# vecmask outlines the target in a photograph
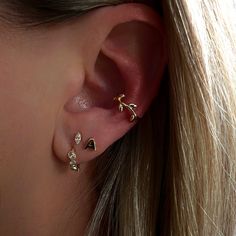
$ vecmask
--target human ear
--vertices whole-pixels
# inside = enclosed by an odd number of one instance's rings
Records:
[[[122,100],[126,105],[134,104],[138,106],[132,110],[141,118],[145,114],[157,93],[166,63],[166,57],[165,36],[163,26],[160,18],[156,12],[147,6],[140,4],[120,4],[122,5],[101,8],[91,12],[83,18],[83,22],[85,30],[82,38],[74,32],[76,37],[83,41],[80,45],[83,45],[81,52],[83,76],[82,81],[74,79],[69,90],[67,86],[66,96],[61,100],[63,108],[58,114],[54,135],[53,146],[54,153],[61,161],[68,162],[67,154],[73,147],[78,155],[78,163],[84,163],[90,161],[101,154],[112,144],[127,133],[139,120],[130,121],[131,116],[135,114],[125,106],[123,112],[119,111],[119,101],[112,99],[121,93],[127,96]],[[85,149],[90,137],[96,141],[96,150]],[[74,141],[74,137],[79,130],[82,136],[82,140],[79,145],[75,145]]]

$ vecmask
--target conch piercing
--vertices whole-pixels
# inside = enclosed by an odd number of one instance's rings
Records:
[[[78,171],[77,172],[79,171],[79,166],[80,168],[79,163],[78,165],[76,158],[77,160],[77,155],[74,149],[72,149],[67,155],[70,161],[70,169],[74,171]],[[78,132],[75,137],[74,140],[75,144],[78,145],[79,145],[82,139],[82,136],[80,132]]]
[[[125,98],[125,95],[123,94],[118,95],[120,96],[114,97],[114,101],[118,101],[119,103],[119,111],[122,112],[123,112],[125,108],[129,110],[132,114],[130,118],[130,122],[133,122],[139,118],[135,112],[134,110],[137,108],[137,105],[132,103],[131,104],[127,104],[123,102],[122,101],[123,98]]]

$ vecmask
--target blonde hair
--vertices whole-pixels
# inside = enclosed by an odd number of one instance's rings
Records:
[[[99,160],[98,173],[103,172],[104,176],[99,179],[101,186],[100,197],[90,226],[89,235],[122,235],[126,236],[135,235],[172,235],[176,236],[203,235],[233,235],[236,216],[236,183],[236,67],[235,16],[236,9],[233,1],[209,0],[196,1],[192,0],[163,1],[164,19],[168,36],[169,57],[168,72],[163,81],[160,94],[144,119],[129,133],[110,148],[103,156],[103,161]],[[105,227],[107,231],[99,231]]]

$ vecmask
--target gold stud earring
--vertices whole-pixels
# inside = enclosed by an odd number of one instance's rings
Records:
[[[122,101],[123,98],[125,98],[125,95],[123,94],[118,95],[120,96],[114,97],[114,101],[118,101],[119,103],[119,111],[122,112],[123,112],[125,108],[131,112],[132,113],[130,118],[130,122],[134,122],[135,121],[139,118],[134,110],[137,108],[137,105],[132,103],[131,104],[127,104]]]
[[[87,144],[85,148],[85,149],[89,149],[93,151],[96,151],[96,142],[94,138],[89,138],[88,142],[87,140]]]

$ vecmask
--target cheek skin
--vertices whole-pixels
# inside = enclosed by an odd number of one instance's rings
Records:
[[[49,130],[50,125],[52,128],[52,112],[50,100],[49,93],[49,88],[45,86],[45,82],[38,72],[39,71],[34,64],[35,60],[29,59],[28,62],[25,58],[29,58],[26,53],[18,55],[17,52],[17,47],[14,53],[9,48],[3,47],[6,45],[1,45],[0,48],[1,53],[0,60],[0,134],[1,132],[0,141],[0,171],[0,179],[6,179],[7,174],[10,172],[19,173],[25,166],[31,162],[36,164],[38,162],[32,159],[32,158],[38,150],[44,146],[49,137],[52,130]]]
[[[76,83],[78,87],[73,87],[73,92],[78,92],[83,82],[81,51],[75,49],[80,47],[78,38],[74,37],[73,33],[76,29],[68,27],[68,32],[59,28],[41,32],[7,32],[2,31],[0,35],[0,135],[0,185],[2,179],[6,183],[6,177],[10,171],[17,173],[22,177],[22,171],[38,166],[37,172],[46,165],[53,165],[54,161],[52,157],[52,143],[55,125],[58,114],[62,110],[71,91],[71,85]]]
[[[81,38],[86,38],[84,32],[76,31],[74,27],[59,28],[36,32],[12,32],[2,30],[0,25],[0,211],[4,218],[4,223],[0,222],[7,229],[18,230],[13,226],[4,224],[14,222],[27,230],[28,221],[37,228],[44,226],[49,228],[59,223],[58,219],[66,214],[61,214],[63,204],[73,202],[74,191],[79,182],[75,175],[71,175],[70,180],[64,176],[64,171],[68,171],[68,165],[62,165],[54,156],[52,150],[52,144],[57,122],[65,112],[64,107],[68,100],[81,90],[84,80],[84,57],[80,43]],[[23,235],[32,235],[35,233],[26,231]],[[79,37],[75,37],[74,31],[78,33]],[[60,195],[57,199],[56,194]],[[45,232],[40,234],[45,235]]]
[[[53,40],[53,36],[39,40],[37,36],[30,36],[14,35],[14,37],[9,36],[5,38],[0,37],[0,133],[0,185],[2,179],[6,180],[6,177],[10,171],[17,173],[21,176],[21,170],[35,166],[40,166],[44,162],[43,157],[50,159],[51,144],[53,135],[56,116],[62,105],[61,101],[63,94],[64,83],[63,79],[67,73],[69,65],[65,63],[61,66],[62,58],[67,59],[67,55],[59,49],[61,45]],[[39,160],[35,159],[39,155]]]

